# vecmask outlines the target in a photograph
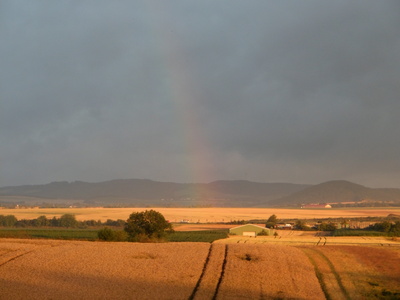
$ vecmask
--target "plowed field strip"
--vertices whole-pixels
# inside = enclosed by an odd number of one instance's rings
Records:
[[[225,245],[225,249],[224,258],[220,275],[214,295],[212,299],[212,300],[216,300],[218,295],[218,292],[224,276],[226,263],[227,263],[228,245]]]
[[[326,256],[320,251],[316,249],[308,248],[301,248],[307,256],[314,267],[316,275],[327,300],[334,299],[345,299],[350,300],[349,295],[343,284],[341,279],[334,266],[327,256]]]

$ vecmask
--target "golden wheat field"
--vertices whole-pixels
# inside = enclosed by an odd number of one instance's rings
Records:
[[[209,248],[209,244],[201,243],[184,243],[178,244],[170,243],[154,244],[79,242],[54,241],[0,240],[0,299],[161,299],[188,299],[201,273]]]
[[[191,223],[200,223],[229,222],[233,220],[266,220],[270,215],[274,214],[281,218],[294,218],[303,219],[326,218],[345,217],[349,218],[374,216],[385,217],[390,214],[396,214],[400,215],[400,208],[357,208],[335,209],[301,209],[245,208],[152,208],[158,211],[164,215],[166,219],[172,222],[178,222],[185,220]],[[0,209],[0,215],[14,215],[19,219],[33,219],[43,215],[50,217],[59,217],[64,214],[72,214],[76,215],[77,220],[92,220],[90,219],[105,221],[108,219],[121,219],[126,220],[132,212],[142,211],[150,208],[103,208],[48,208]]]
[[[321,285],[328,295],[332,295],[332,299],[400,299],[400,247],[360,246],[348,246],[338,245],[336,246],[312,247],[299,248],[307,255],[314,266],[316,273],[321,279]]]
[[[400,247],[354,246],[337,245],[327,246],[250,243],[158,243],[158,244],[36,240],[0,239],[0,299],[201,299],[395,299],[400,296]]]
[[[214,243],[241,244],[255,244],[278,245],[285,245],[296,246],[313,245],[317,246],[328,245],[347,245],[382,246],[389,246],[400,247],[400,238],[398,237],[373,236],[369,237],[365,236],[343,236],[345,237],[325,235],[327,233],[311,231],[276,230],[278,236],[263,236],[251,237],[231,235],[229,238],[221,240],[214,241]]]

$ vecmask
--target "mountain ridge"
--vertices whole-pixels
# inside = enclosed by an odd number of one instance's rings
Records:
[[[371,188],[344,180],[333,180],[308,187],[293,194],[271,201],[270,204],[284,203],[287,205],[297,205],[309,203],[343,203],[376,202],[400,202],[400,189],[388,188]]]
[[[266,183],[243,180],[218,180],[207,183],[182,183],[155,181],[148,179],[116,179],[112,180],[94,183],[79,181],[68,182],[64,181],[38,185],[9,186],[0,188],[0,206],[5,203],[17,203],[19,200],[21,205],[40,205],[40,202],[53,203],[65,203],[83,206],[168,206],[174,207],[201,206],[228,207],[252,207],[297,206],[307,203],[346,203],[371,202],[400,203],[400,189],[390,188],[371,188],[344,180],[334,180],[314,185],[286,183]]]

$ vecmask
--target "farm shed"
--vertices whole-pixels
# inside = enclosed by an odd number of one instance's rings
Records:
[[[256,236],[264,230],[269,235],[273,235],[274,232],[275,231],[261,226],[251,224],[247,224],[245,225],[239,226],[232,228],[229,230],[229,234],[239,235],[248,236]]]

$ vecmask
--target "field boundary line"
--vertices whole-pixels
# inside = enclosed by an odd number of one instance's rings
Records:
[[[192,292],[192,293],[188,299],[189,300],[193,300],[198,290],[205,273],[206,269],[210,259],[212,251],[213,245],[212,243],[209,248],[208,254],[205,261],[202,271],[202,272]]]
[[[225,273],[225,269],[227,261],[228,247],[228,245],[225,245],[225,249],[224,258],[220,275],[215,291],[214,295],[212,299],[212,300],[216,300],[219,290],[221,284]]]

